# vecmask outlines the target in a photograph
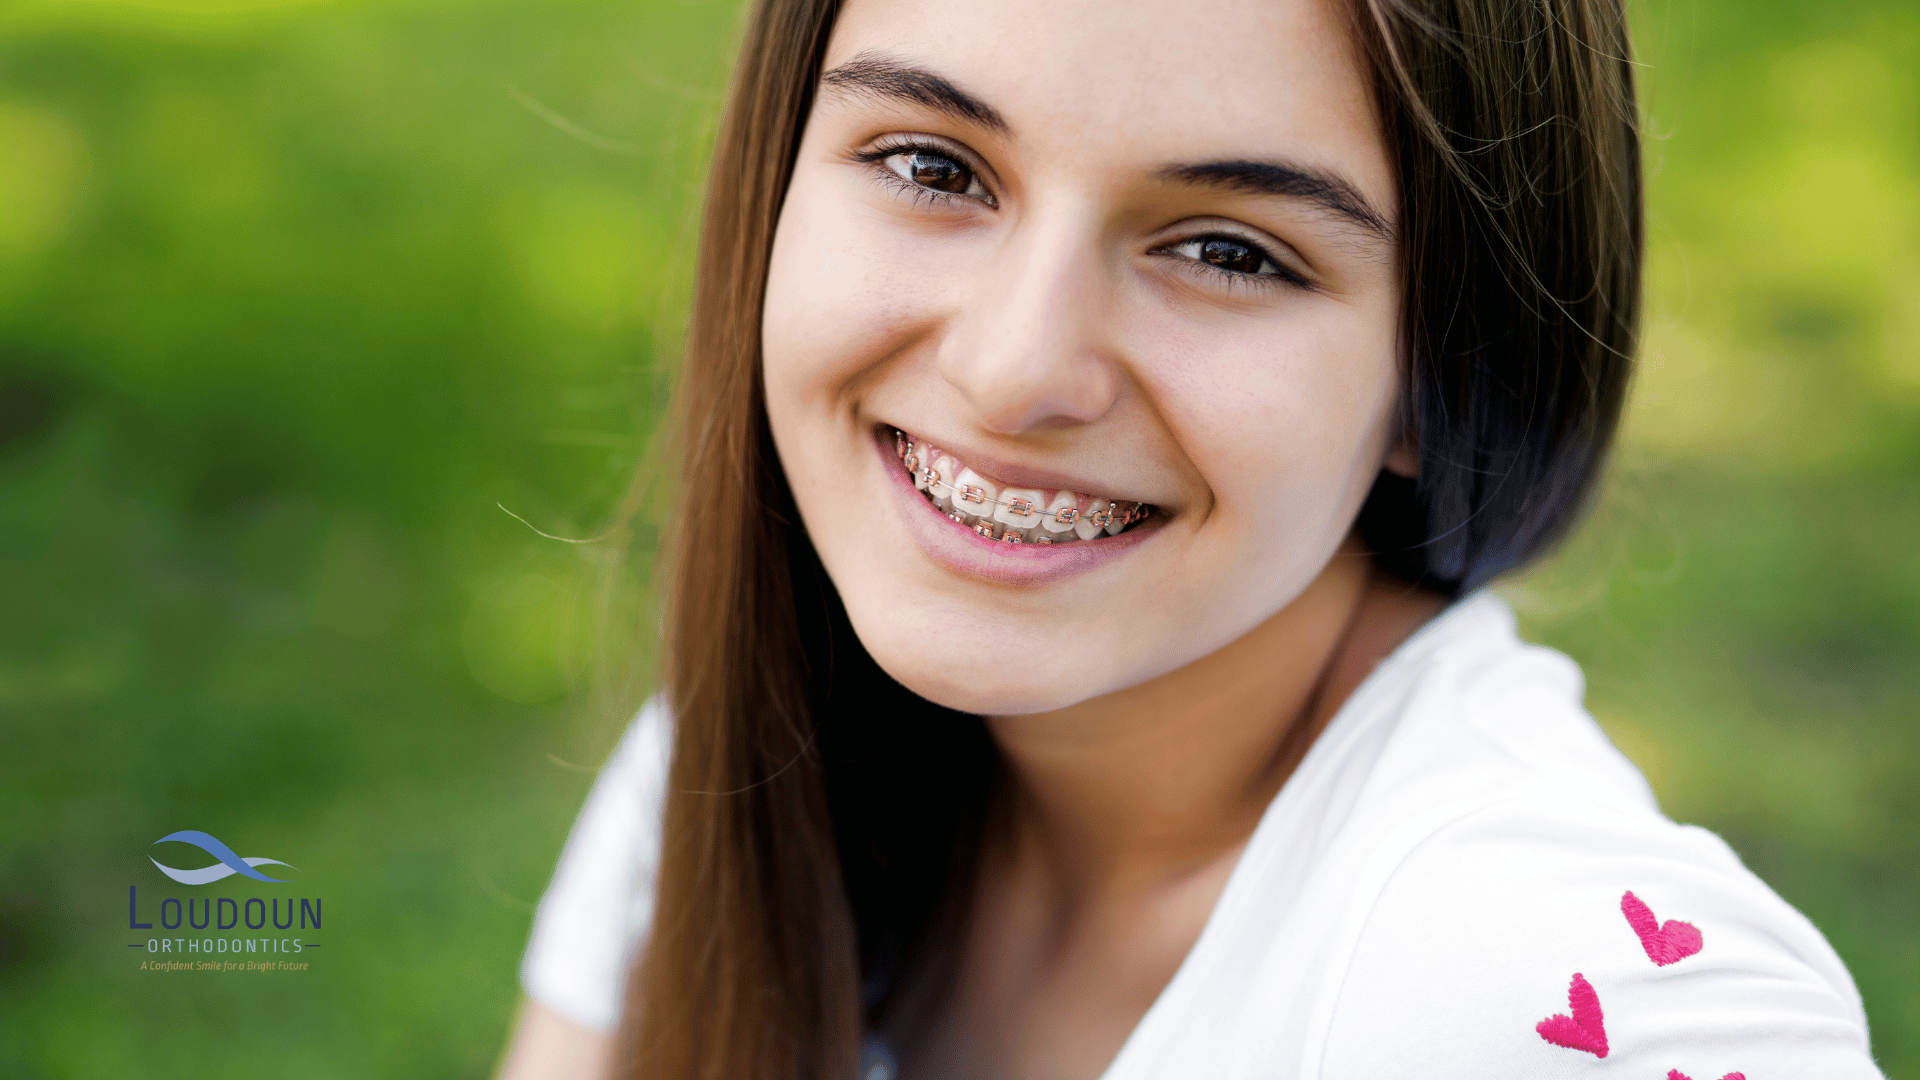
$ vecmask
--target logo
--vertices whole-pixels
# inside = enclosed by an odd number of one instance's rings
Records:
[[[220,840],[205,832],[188,830],[176,832],[160,838],[155,844],[173,841],[195,845],[219,861],[215,864],[195,870],[180,870],[164,865],[149,856],[150,861],[173,881],[188,885],[202,885],[238,874],[263,882],[282,883],[283,879],[269,877],[254,868],[262,865],[291,866],[278,860],[261,857],[242,858]]]
[[[160,898],[156,911],[150,895],[144,919],[138,884],[128,885],[128,931],[143,932],[140,939],[124,942],[127,947],[158,955],[142,960],[140,970],[167,973],[190,972],[289,972],[310,970],[304,953],[323,944],[317,937],[322,925],[322,900],[318,897],[286,897],[287,889],[257,890],[240,882],[232,887]],[[258,868],[265,866],[296,868],[276,858],[238,856],[231,847],[205,831],[187,830],[166,834],[153,844],[182,843],[197,847],[216,862],[196,869],[181,869],[166,865],[148,853],[147,859],[176,884],[200,887],[237,876],[264,883],[285,884],[282,879],[268,876]],[[179,936],[150,936],[156,928]]]

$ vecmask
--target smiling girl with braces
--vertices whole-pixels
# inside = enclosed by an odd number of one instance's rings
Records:
[[[1857,991],[1828,944],[1712,835],[1674,824],[1585,708],[1574,662],[1522,640],[1492,581],[1547,553],[1590,501],[1617,426],[1638,342],[1643,221],[1638,111],[1625,0],[755,0],[712,166],[677,422],[684,471],[663,557],[662,685],[601,772],[538,912],[522,975],[531,1001],[502,1080],[614,1074],[651,1080],[1396,1080],[1403,1077],[1876,1077]]]

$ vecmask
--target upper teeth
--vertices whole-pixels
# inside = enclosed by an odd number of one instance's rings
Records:
[[[1040,489],[1003,487],[944,452],[895,429],[895,449],[912,476],[914,485],[958,522],[972,526],[979,534],[1011,543],[1055,544],[1094,539],[1103,532],[1114,536],[1151,514],[1153,508],[1142,504],[1086,496],[1067,490],[1056,491],[1050,500]]]

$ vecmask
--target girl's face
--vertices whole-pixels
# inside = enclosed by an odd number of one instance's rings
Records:
[[[778,227],[763,315],[764,379],[773,436],[805,525],[861,639],[884,670],[926,698],[965,711],[1001,716],[1057,709],[1132,686],[1210,654],[1281,611],[1329,566],[1382,464],[1405,472],[1412,456],[1391,423],[1400,382],[1394,174],[1339,0],[852,0],[837,21]]]

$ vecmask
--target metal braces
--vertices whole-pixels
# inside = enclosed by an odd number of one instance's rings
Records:
[[[918,459],[914,441],[896,428],[894,434],[896,450],[910,476],[917,473],[929,492],[938,487],[947,491],[954,501],[981,506],[980,521],[971,523],[959,510],[950,510],[947,516],[956,523],[967,525],[986,538],[1017,544],[1027,542],[1016,530],[1019,526],[1010,525],[996,538],[987,507],[1003,508],[1018,516],[1034,516],[1036,520],[1050,516],[1044,512],[1035,514],[1033,501],[1022,496],[1004,500],[986,498],[984,490],[974,485],[955,485],[945,479],[930,461],[923,463]],[[1119,516],[1123,530],[1149,516],[1153,510],[1149,505],[1136,503]],[[1106,507],[1087,514],[1088,523],[1104,531],[1115,519],[1112,500]],[[1070,527],[1078,521],[1078,507],[1064,507],[1050,514],[1057,524]],[[1043,535],[1034,539],[1033,544],[1052,545],[1055,540]]]

